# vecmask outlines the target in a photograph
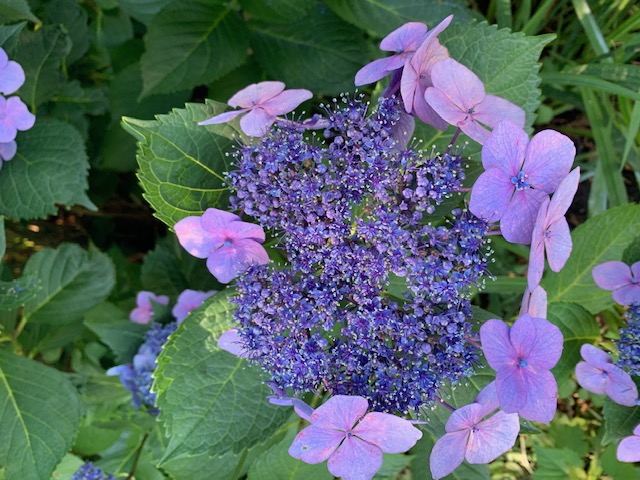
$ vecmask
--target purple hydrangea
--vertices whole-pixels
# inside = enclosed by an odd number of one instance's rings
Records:
[[[637,425],[633,431],[633,435],[623,438],[617,448],[617,459],[622,462],[640,462],[640,424]]]
[[[625,314],[626,320],[626,327],[620,329],[620,338],[617,343],[619,354],[617,365],[628,370],[631,375],[640,376],[640,303],[635,303],[629,307]]]
[[[593,268],[592,273],[594,281],[600,288],[613,291],[612,297],[618,304],[626,306],[633,304],[640,304],[640,261],[635,263],[630,266],[620,261],[608,261]]]
[[[103,470],[96,466],[91,462],[86,462],[75,472],[71,478],[71,480],[115,480],[115,476],[111,474],[107,475]]]
[[[17,62],[9,60],[8,56],[4,49],[0,48],[0,93],[6,95],[10,95],[17,91],[24,83],[25,79],[24,71],[20,65]]]
[[[30,129],[35,124],[35,116],[31,113],[19,97],[12,97],[6,98],[0,95],[0,144],[6,144],[14,141],[18,131],[22,131]],[[6,154],[9,151],[6,146],[4,149]]]
[[[169,303],[169,297],[164,295],[157,295],[152,292],[146,291],[139,291],[136,297],[136,306],[130,313],[130,321],[141,324],[149,324],[153,319],[153,303],[160,305],[167,306]]]
[[[206,291],[208,292],[185,289],[178,297],[176,303],[172,310],[172,313],[177,322],[180,323],[187,317],[190,312],[201,306],[204,302],[206,300],[217,293],[217,291]]]

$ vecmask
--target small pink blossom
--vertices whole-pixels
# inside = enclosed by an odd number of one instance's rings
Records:
[[[640,425],[637,425],[633,431],[633,435],[622,439],[617,449],[617,459],[622,462],[640,462]]]
[[[222,333],[218,340],[217,344],[219,348],[228,352],[238,357],[245,358],[249,358],[248,352],[244,349],[242,339],[238,334],[238,330],[236,328],[232,328]]]
[[[635,406],[638,399],[638,393],[637,388],[629,374],[614,364],[610,356],[603,351],[590,344],[583,344],[580,351],[581,355],[584,360],[578,363],[576,367],[576,377],[579,384],[588,391],[598,394],[606,394],[615,402],[621,405],[628,406]]]
[[[13,141],[16,137],[18,130],[23,131],[30,129],[35,124],[35,116],[28,110],[26,106],[19,97],[11,97],[7,99],[0,95],[0,143],[8,143]]]
[[[220,283],[228,283],[255,264],[263,265],[269,262],[268,254],[261,244],[265,239],[264,230],[258,225],[244,222],[235,214],[209,207],[201,216],[189,216],[177,222],[174,226],[180,244],[192,255],[198,258],[207,258],[207,267]]]
[[[130,312],[130,320],[136,323],[143,324],[147,324],[152,321],[153,313],[153,308],[152,301],[158,304],[167,306],[169,303],[169,297],[164,295],[157,295],[152,292],[146,291],[141,291],[137,294],[136,301],[137,306]]]
[[[25,78],[24,70],[22,68],[16,61],[10,61],[4,49],[0,48],[0,94],[9,95],[15,92],[24,84]]]
[[[640,303],[640,262],[637,262],[630,266],[620,261],[609,261],[594,267],[592,271],[593,278],[597,286],[606,290],[613,290],[612,296],[617,303],[624,306],[628,306],[635,303]]]
[[[525,112],[518,106],[500,97],[486,94],[482,81],[467,67],[452,59],[448,58],[435,64],[431,71],[431,80],[433,87],[426,88],[425,97],[426,101],[440,117],[450,124],[458,127],[467,135],[481,144],[485,142],[490,132],[481,125],[493,128],[503,121],[508,120],[520,127],[524,127],[525,117]]]
[[[432,450],[430,458],[430,468],[434,479],[438,479],[446,476],[455,470],[465,459],[472,464],[485,464],[491,462],[513,447],[518,435],[520,427],[518,414],[514,413],[509,414],[499,411],[493,415],[488,416],[498,408],[498,403],[495,382],[491,382],[480,393],[474,403],[462,407],[454,411],[445,425],[446,434],[438,439]]]
[[[17,151],[17,145],[15,141],[11,141],[4,143],[0,143],[0,170],[2,167],[2,163],[8,161],[12,160],[15,155]]]
[[[528,288],[525,290],[519,314],[522,315],[528,313],[531,317],[547,319],[547,292],[538,284],[531,293]]]
[[[413,447],[422,436],[421,431],[414,427],[409,421],[391,414],[376,412],[367,413],[368,402],[364,397],[336,395],[315,410],[310,417],[311,425],[299,432],[289,449],[290,455],[307,463],[314,464],[328,460],[328,468],[330,473],[345,480],[368,480],[373,478],[382,465],[383,453],[402,453]]]
[[[186,318],[191,311],[200,307],[205,300],[217,293],[217,291],[208,291],[208,292],[186,289],[178,296],[177,301],[172,310],[172,313],[175,319],[180,323]]]
[[[225,123],[242,114],[247,113],[240,121],[240,126],[243,132],[250,136],[259,137],[265,134],[271,125],[275,122],[278,115],[282,115],[292,111],[303,102],[313,97],[310,91],[302,89],[285,90],[285,84],[277,81],[266,81],[250,85],[237,93],[229,99],[228,104],[233,107],[243,107],[239,110],[223,113],[198,123],[202,125]]]

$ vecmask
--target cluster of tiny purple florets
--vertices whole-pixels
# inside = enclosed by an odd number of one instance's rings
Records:
[[[237,170],[228,174],[233,206],[256,218],[260,224],[273,229],[290,264],[286,267],[256,266],[238,280],[235,317],[239,324],[239,334],[250,357],[262,365],[280,389],[292,388],[296,393],[325,389],[334,394],[367,396],[374,410],[406,412],[432,402],[441,386],[471,373],[476,357],[475,349],[464,340],[471,334],[469,291],[485,275],[488,255],[484,237],[489,225],[466,211],[455,209],[447,222],[433,225],[429,217],[443,200],[460,191],[464,177],[464,164],[459,154],[436,155],[402,148],[397,138],[401,107],[395,99],[381,98],[377,110],[369,114],[365,101],[346,98],[327,111],[329,122],[323,140],[305,138],[304,130],[282,121],[256,144],[243,146],[234,154]]]
[[[91,462],[85,462],[73,475],[71,480],[115,480],[115,476],[111,474],[107,475],[103,470],[98,467]]]
[[[635,303],[630,306],[626,313],[627,326],[620,330],[620,339],[618,342],[618,349],[620,353],[617,365],[627,369],[631,375],[640,375],[640,303]]]

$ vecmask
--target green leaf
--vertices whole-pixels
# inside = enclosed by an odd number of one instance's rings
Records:
[[[263,21],[275,23],[287,23],[308,13],[310,9],[316,5],[317,0],[270,0],[268,3],[263,0],[239,0],[243,10],[247,12],[251,17]]]
[[[74,80],[61,87],[59,92],[52,99],[56,104],[54,111],[56,116],[61,117],[66,116],[70,116],[72,111],[77,111],[91,115],[100,115],[106,112],[108,105],[106,90],[98,87],[82,87],[79,81]]]
[[[145,37],[146,52],[141,57],[142,73],[144,85],[142,96],[161,93],[166,93],[182,90],[215,80],[241,64],[247,56],[248,40],[245,24],[237,12],[220,0],[179,0],[171,3],[154,18]]]
[[[466,24],[474,18],[482,18],[480,14],[470,10],[466,1],[462,0],[429,0],[418,2],[414,0],[327,0],[328,6],[338,15],[346,21],[353,24],[362,29],[372,32],[379,37],[384,37],[393,30],[408,22],[415,21],[422,22],[432,27],[448,15],[453,14],[456,21]]]
[[[604,418],[604,436],[602,440],[603,445],[614,442],[617,442],[624,437],[632,435],[635,427],[640,424],[640,406],[630,407],[626,407],[613,402],[609,397],[605,397],[603,412]],[[640,388],[640,378],[634,377],[635,384]]]
[[[580,353],[580,347],[585,343],[595,343],[600,337],[600,329],[593,315],[579,305],[574,303],[550,303],[548,309],[547,319],[561,330],[564,337],[564,346],[561,358],[552,371],[558,383],[562,382],[566,378],[573,372],[577,363],[581,360]]]
[[[158,243],[155,248],[146,255],[143,262],[141,274],[141,280],[145,290],[152,291],[157,294],[168,295],[175,299],[183,290],[189,287],[186,279],[184,275],[179,261],[175,254],[166,243]]]
[[[10,23],[21,20],[28,20],[34,23],[41,23],[39,19],[35,16],[33,14],[26,0],[3,0],[0,4],[0,23]]]
[[[622,261],[628,265],[632,265],[640,260],[640,235],[634,239],[632,243],[625,248],[622,255]]]
[[[1,261],[4,256],[6,251],[6,237],[5,233],[4,216],[0,214],[0,259]]]
[[[537,455],[537,467],[534,475],[534,479],[549,480],[558,480],[587,478],[583,468],[583,460],[575,451],[568,449],[549,448],[536,446],[535,451]]]
[[[0,45],[8,54],[11,58],[13,56],[13,52],[18,41],[20,35],[22,31],[27,24],[27,22],[22,22],[11,25],[0,25]]]
[[[251,45],[260,64],[269,75],[282,81],[290,88],[305,88],[317,93],[330,95],[353,90],[355,73],[361,68],[366,49],[363,35],[323,6],[316,6],[304,17],[294,18],[286,24],[279,24],[257,21],[250,21]]]
[[[229,167],[225,154],[237,143],[233,138],[241,134],[234,123],[217,125],[199,126],[198,122],[220,113],[227,109],[224,105],[209,101],[205,104],[187,104],[185,109],[173,110],[170,114],[157,116],[156,120],[146,121],[123,117],[123,127],[139,140],[139,150],[137,158],[140,169],[138,176],[145,192],[145,198],[156,211],[156,216],[168,225],[173,226],[178,220],[191,215],[201,215],[206,208],[218,206],[225,208],[228,191],[224,184],[223,172],[227,171]]]
[[[72,46],[66,61],[69,65],[74,63],[85,55],[89,49],[90,45],[90,33],[88,23],[88,16],[77,0],[51,0],[46,4],[45,23],[62,25],[64,30],[69,36],[72,42]]]
[[[163,8],[169,4],[173,0],[118,0],[119,7],[135,19],[146,25],[149,25],[153,19]]]
[[[0,444],[0,464],[6,480],[44,479],[49,477],[71,445],[82,414],[82,403],[76,390],[62,373],[31,360],[13,355],[5,350],[0,350],[0,429],[3,433],[3,440]]]
[[[89,166],[82,137],[75,128],[58,120],[38,119],[34,127],[26,132],[20,132],[17,137],[18,151],[13,161],[4,163],[0,177],[0,213],[19,219],[45,218],[58,212],[57,203],[70,207],[77,204],[93,210],[95,209],[85,192],[88,188],[87,173]]]
[[[140,345],[144,340],[145,332],[149,329],[149,325],[143,325],[135,323],[129,320],[128,313],[113,304],[105,302],[86,313],[84,323],[90,330],[94,332],[103,343],[110,347],[116,357],[116,362],[121,363],[129,363],[136,353]]]
[[[27,104],[35,115],[37,106],[51,99],[58,90],[65,79],[62,69],[62,63],[71,50],[72,44],[68,35],[58,26],[47,25],[34,32],[27,30],[22,32],[14,60],[21,64],[24,70],[26,79],[24,84],[19,91],[21,97]]]
[[[590,219],[578,227],[572,232],[573,242],[573,251],[564,268],[558,274],[550,274],[543,280],[543,287],[547,290],[549,303],[560,302],[572,302],[580,305],[592,313],[596,313],[609,307],[614,304],[610,291],[603,290],[596,286],[593,280],[591,272],[594,267],[604,262],[612,260],[620,260],[623,252],[627,245],[635,239],[640,228],[640,205],[630,204],[611,209]]]
[[[22,276],[21,278],[8,282],[0,282],[0,310],[7,311],[13,310],[23,305],[29,300],[35,296],[40,287],[39,283],[34,276]]]
[[[41,285],[36,296],[25,305],[24,316],[30,323],[38,323],[62,325],[72,323],[80,319],[84,313],[101,303],[110,293],[114,285],[115,274],[113,265],[108,256],[95,249],[87,251],[75,244],[63,244],[57,249],[46,248],[34,254],[28,261],[24,269],[24,276],[32,275],[40,279]]]
[[[274,406],[268,403],[266,396],[272,393],[262,377],[257,367],[248,365],[246,361],[218,348],[217,340],[222,333],[231,327],[233,305],[228,301],[232,291],[226,290],[206,301],[203,306],[191,313],[169,340],[158,359],[154,388],[158,393],[156,404],[160,409],[159,421],[163,424],[168,443],[160,465],[172,460],[190,457],[205,452],[223,455],[228,452],[238,453],[268,439],[282,424],[291,413],[289,409]]]

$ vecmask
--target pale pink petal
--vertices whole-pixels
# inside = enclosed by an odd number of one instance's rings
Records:
[[[196,216],[189,216],[177,222],[174,226],[174,230],[182,247],[192,255],[198,258],[207,258],[215,249],[220,247],[222,243],[219,239],[213,238],[210,231],[205,230],[202,226],[202,217]]]
[[[430,457],[430,468],[433,478],[437,480],[448,475],[456,469],[462,462],[465,456],[467,443],[470,432],[470,430],[463,430],[457,432],[445,434],[437,440],[432,450]]]
[[[558,389],[556,380],[552,373],[548,370],[543,370],[535,372],[530,368],[524,368],[525,373],[524,376],[526,384],[526,396],[527,400],[525,405],[516,412],[521,416],[529,420],[544,423],[549,423],[555,415],[557,404],[557,397]]]
[[[12,160],[15,155],[17,151],[17,143],[14,141],[4,143],[0,143],[0,160],[7,161]],[[1,169],[2,162],[0,162],[0,167]]]
[[[408,22],[390,33],[380,42],[380,50],[391,51],[398,53],[406,51],[415,51],[418,46],[422,43],[427,32],[427,27],[425,24],[418,22]]]
[[[517,360],[517,354],[511,343],[509,335],[509,327],[502,320],[489,320],[480,327],[480,337],[483,351],[490,366],[497,371],[510,370],[515,367]]]
[[[486,219],[491,222],[496,221],[501,219],[509,206],[510,201],[515,189],[515,187],[509,178],[501,171],[496,168],[490,168],[479,176],[472,189],[469,206],[469,210],[478,217]]]
[[[636,282],[640,282],[640,261],[631,265],[630,269],[631,269],[632,274],[636,281]]]
[[[630,267],[626,264],[620,261],[608,261],[593,268],[592,273],[593,278],[597,286],[603,289],[610,290],[614,290],[630,284],[633,282],[632,273]]]
[[[474,121],[472,117],[462,122],[458,122],[458,127],[468,136],[480,144],[484,144],[490,136],[490,132],[479,124],[478,122]]]
[[[529,189],[519,190],[515,191],[510,203],[501,219],[500,227],[503,237],[509,242],[513,243],[530,244],[532,237],[534,223],[541,205],[548,195],[540,190]]]
[[[400,109],[399,115],[399,119],[391,128],[391,135],[396,141],[397,148],[406,149],[408,144],[413,137],[413,133],[415,129],[415,118],[411,115]]]
[[[527,311],[522,313],[529,313],[532,317],[539,318],[547,318],[547,293],[540,285],[534,289],[529,298]]]
[[[303,102],[312,98],[313,94],[309,90],[303,89],[292,89],[290,90],[286,90],[261,105],[261,106],[269,115],[282,115],[291,112]]]
[[[217,344],[219,348],[228,352],[236,356],[243,358],[248,358],[248,352],[243,348],[243,344],[242,340],[238,334],[237,329],[233,328],[221,334],[218,340]]]
[[[434,87],[430,87],[425,90],[424,96],[426,101],[441,118],[451,125],[458,126],[460,122],[464,122],[468,118],[469,114],[464,110],[454,104],[445,94],[445,93]]]
[[[591,365],[586,362],[579,362],[576,366],[575,372],[578,384],[588,391],[597,394],[604,394],[606,390],[607,376],[604,376],[602,370]]]
[[[4,68],[7,64],[8,64],[9,60],[8,56],[4,49],[0,47],[0,69]]]
[[[22,68],[16,61],[8,61],[0,70],[0,92],[6,95],[10,95],[19,89],[24,84],[25,78],[24,70]]]
[[[211,236],[216,237],[221,245],[224,241],[227,237],[228,239],[227,228],[232,222],[241,221],[240,217],[234,213],[214,208],[206,209],[201,218],[202,226]]]
[[[251,265],[258,264],[267,264],[269,260],[268,254],[262,245],[250,239],[239,239],[232,242],[229,246],[225,245],[219,248],[210,254],[207,260],[207,267],[220,283],[228,283],[247,270]]]
[[[639,424],[634,428],[633,433],[634,435],[639,436],[640,436],[640,424]]]
[[[357,396],[335,395],[315,410],[312,416],[312,423],[318,427],[346,431],[351,429],[365,414],[368,408],[368,401],[363,397]]]
[[[482,163],[485,170],[492,168],[497,168],[507,176],[509,180],[520,172],[525,156],[526,148],[529,142],[528,136],[524,130],[511,122],[506,121],[498,124],[484,144],[482,150]]]
[[[481,390],[474,401],[476,403],[482,406],[482,408],[477,414],[478,418],[481,419],[488,415],[490,413],[499,408],[499,402],[497,396],[497,392],[495,384],[495,381],[492,381]]]
[[[403,453],[413,447],[422,436],[422,432],[411,424],[408,420],[387,413],[371,412],[366,415],[353,430],[352,433],[365,441],[378,447],[384,453]]]
[[[464,430],[469,430],[482,420],[484,411],[485,410],[484,406],[478,403],[471,403],[455,410],[449,418],[445,426],[445,431],[448,433]]]
[[[540,217],[544,218],[548,204],[548,200],[544,202],[540,209],[540,213],[533,230],[527,277],[528,287],[527,291],[531,291],[538,287],[542,278],[544,269],[544,232],[538,222],[540,221]]]
[[[561,182],[553,195],[549,209],[548,218],[548,224],[552,223],[564,217],[572,202],[578,187],[580,175],[580,170],[578,166],[566,176]]]
[[[608,354],[600,349],[590,344],[586,343],[581,346],[580,352],[583,359],[589,364],[602,370],[614,363]]]
[[[382,465],[383,457],[382,451],[378,447],[354,437],[347,437],[345,440],[330,458],[327,465],[330,473],[345,480],[367,480],[373,478]]]
[[[255,137],[260,137],[267,133],[269,127],[276,121],[276,116],[269,113],[260,107],[256,107],[240,119],[240,126],[243,132],[247,135]]]
[[[17,134],[17,130],[13,124],[13,123],[5,119],[4,121],[0,121],[0,143],[7,143],[12,142],[15,138]]]
[[[536,318],[532,317],[528,314],[524,314],[518,318],[511,328],[510,335],[511,344],[517,353],[519,359],[525,359],[529,368],[548,370],[554,367],[560,359],[563,350],[564,338],[559,328],[547,320],[542,318]]]
[[[491,462],[512,448],[517,438],[520,427],[519,419],[517,414],[507,414],[503,412],[497,412],[496,414],[476,426],[476,431],[472,431],[470,434],[466,452],[466,460],[472,464],[486,464]]]
[[[483,83],[471,70],[462,64],[450,58],[437,62],[432,68],[431,77],[434,87],[444,93],[447,99],[460,110],[466,113],[469,109],[473,108],[485,98],[485,91]],[[440,114],[443,118],[447,119],[444,115]],[[439,110],[432,104],[437,111]]]
[[[362,67],[356,74],[354,82],[356,86],[361,86],[376,82],[387,75],[395,69],[401,67],[395,67],[397,58],[395,54],[394,56],[377,59]]]
[[[555,272],[559,272],[563,268],[567,261],[572,250],[572,241],[569,226],[565,218],[561,217],[550,225],[547,230],[544,240],[550,269]]]
[[[624,306],[628,306],[636,303],[640,303],[640,283],[635,283],[630,285],[629,285],[616,289],[612,294],[613,299],[619,304]]]
[[[216,291],[211,291],[205,292],[186,289],[178,296],[176,303],[172,309],[172,314],[178,322],[182,322],[188,315],[192,311],[198,308],[207,299],[217,293]]]
[[[298,459],[310,464],[314,464],[322,462],[328,459],[336,450],[345,437],[345,433],[340,431],[322,428],[314,425],[310,425],[298,433],[288,450],[289,454],[294,458]]]
[[[239,109],[241,110],[236,110],[223,113],[212,117],[206,120],[199,122],[198,125],[204,125],[225,123],[250,110],[248,109]]]
[[[608,376],[608,380],[606,385],[605,392],[614,402],[624,406],[633,407],[638,399],[638,391],[636,386],[629,374],[620,368],[614,365],[610,365],[604,369]]]
[[[235,107],[241,107],[251,109],[269,100],[282,92],[285,88],[285,84],[278,81],[266,81],[250,85],[239,91],[228,100],[228,105]]]
[[[10,116],[16,128],[22,131],[30,129],[35,123],[36,118],[18,96],[8,98],[7,103],[7,116]]]
[[[619,461],[624,462],[640,462],[640,436],[628,436],[630,437],[623,438],[618,446],[616,456]]]
[[[536,189],[541,190],[549,194],[556,190],[559,184],[568,174],[573,163],[576,151],[573,142],[564,135],[552,130],[545,130],[536,134],[528,144],[523,170],[528,176],[528,182]]]
[[[506,413],[518,413],[527,404],[528,386],[523,371],[524,369],[516,365],[510,369],[501,370],[497,375],[495,380],[497,393],[500,405]]]
[[[250,239],[261,243],[265,241],[265,233],[262,227],[256,224],[236,220],[229,223],[226,229],[227,234],[230,239]]]
[[[475,107],[473,115],[474,119],[482,124],[493,128],[503,121],[508,121],[522,128],[525,122],[525,113],[523,109],[512,103],[500,97],[492,95],[486,95],[482,101]]]
[[[423,94],[421,94],[417,90],[413,104],[413,109],[416,116],[425,123],[434,127],[440,130],[445,130],[449,124],[444,120],[438,114],[426,101]]]
[[[129,318],[132,322],[140,324],[148,324],[151,320],[152,315],[153,313],[151,307],[146,308],[144,307],[135,307],[130,313]]]

